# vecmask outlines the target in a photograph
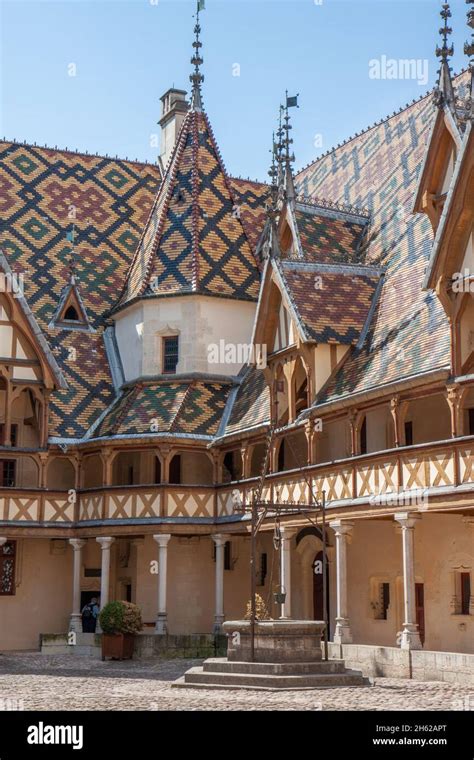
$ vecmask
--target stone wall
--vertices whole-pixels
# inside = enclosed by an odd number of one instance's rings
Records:
[[[364,676],[371,677],[411,678],[421,681],[441,681],[468,685],[474,687],[474,655],[468,654],[415,650],[409,651],[391,647],[350,644],[340,645],[329,643],[329,659],[344,659],[347,667],[361,670]]]

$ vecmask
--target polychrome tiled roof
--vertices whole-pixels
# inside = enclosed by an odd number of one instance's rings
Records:
[[[82,437],[93,422],[111,403],[114,393],[102,335],[103,316],[116,302],[117,294],[123,287],[132,256],[147,218],[160,181],[159,167],[145,164],[9,142],[0,142],[0,246],[13,270],[24,274],[25,297],[69,385],[69,390],[55,391],[51,398],[50,435],[64,437]],[[62,330],[48,327],[58,305],[62,291],[69,280],[70,243],[65,239],[73,220],[75,225],[75,265],[77,282],[87,313],[95,332],[91,333]]]
[[[251,366],[244,369],[242,373],[242,380],[232,405],[231,411],[222,435],[232,435],[248,428],[264,424],[269,421],[270,403],[269,389],[265,379],[264,372],[260,369]]]
[[[123,393],[108,411],[92,434],[92,438],[139,435],[144,436],[163,433],[186,434],[212,436],[216,434],[225,408],[227,399],[232,387],[232,382],[226,383],[192,381],[181,381],[136,383],[126,388]]]
[[[184,120],[161,187],[156,196],[152,210],[135,253],[124,291],[119,300],[119,307],[144,296],[195,293],[256,301],[259,287],[259,269],[241,219],[241,208],[234,197],[206,114],[197,110],[189,110]]]
[[[285,284],[287,293],[299,318],[302,327],[307,339],[322,343],[336,342],[342,344],[355,344],[359,339],[366,323],[375,298],[378,284],[380,280],[380,271],[373,267],[311,264],[285,260],[278,265]]]
[[[364,252],[363,243],[367,232],[368,220],[358,220],[337,212],[315,208],[297,203],[295,210],[295,216],[305,260],[328,264],[341,263],[358,263],[363,260]]]
[[[435,293],[422,291],[424,271],[428,261],[433,238],[431,226],[427,216],[410,214],[419,173],[436,108],[432,96],[428,95],[321,158],[303,170],[297,177],[298,191],[306,196],[325,197],[330,201],[368,208],[372,214],[366,261],[378,262],[386,271],[383,286],[365,343],[360,349],[352,352],[335,377],[319,395],[318,402],[335,400],[348,394],[366,390],[413,375],[450,366],[449,327],[444,313]],[[461,92],[465,89],[467,73],[456,78],[455,85]]]

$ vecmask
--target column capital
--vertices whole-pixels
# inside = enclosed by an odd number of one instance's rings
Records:
[[[74,538],[73,539],[69,539],[69,544],[72,546],[74,551],[78,551],[82,549],[86,544],[86,540]]]
[[[230,540],[231,536],[228,534],[215,534],[211,536],[211,537],[214,542],[216,546],[216,547],[225,545],[226,542]]]
[[[101,550],[109,549],[114,541],[115,541],[115,538],[111,537],[97,537],[96,540],[101,546]]]
[[[346,520],[334,520],[329,523],[329,526],[335,531],[336,535],[351,535],[352,531],[354,527],[354,522]]]
[[[421,519],[421,517],[419,514],[407,512],[399,512],[394,514],[394,520],[400,524],[402,528],[409,529],[414,529],[417,521]]]
[[[281,526],[281,536],[283,541],[290,541],[296,534],[298,529],[293,527],[287,526]]]
[[[171,539],[172,535],[173,534],[155,534],[154,533],[153,538],[158,544],[160,548],[166,548],[170,539]]]

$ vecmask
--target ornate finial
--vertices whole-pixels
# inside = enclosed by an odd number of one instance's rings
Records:
[[[442,45],[437,45],[436,50],[436,55],[440,60],[439,81],[434,93],[434,99],[435,103],[438,107],[442,107],[445,102],[452,105],[454,102],[454,94],[451,77],[451,69],[448,62],[454,53],[454,48],[452,44],[448,44],[449,37],[452,33],[452,28],[447,24],[452,15],[449,3],[443,3],[440,15],[445,24],[440,28],[439,33],[442,39]]]
[[[270,187],[270,191],[268,201],[268,206],[267,210],[270,212],[276,206],[278,195],[278,156],[279,146],[275,139],[275,132],[272,135],[272,148],[270,152],[272,156],[271,165],[268,174],[271,180]]]
[[[197,0],[196,19],[196,23],[194,28],[195,38],[193,43],[194,53],[190,61],[194,67],[194,71],[190,76],[192,87],[191,108],[198,111],[202,110],[201,85],[204,80],[204,76],[201,72],[200,67],[203,63],[203,59],[200,52],[202,45],[200,38],[201,27],[199,21],[199,17],[200,11],[205,9],[205,0]]]
[[[471,76],[470,91],[465,101],[466,113],[467,118],[474,120],[474,9],[472,6],[467,13],[467,22],[469,27],[473,30],[471,33],[471,40],[466,42],[464,46],[464,52],[469,58],[469,69]],[[474,0],[466,0],[466,3],[470,5],[474,5]]]
[[[281,107],[284,115],[283,119],[284,123],[282,128],[284,137],[283,138],[284,154],[282,157],[282,164],[284,161],[284,167],[283,178],[287,200],[294,200],[296,196],[291,164],[295,162],[295,156],[290,147],[293,143],[293,140],[290,136],[290,131],[292,128],[290,121],[289,108],[298,107],[298,99],[299,95],[288,97],[288,91],[286,91],[286,105]]]

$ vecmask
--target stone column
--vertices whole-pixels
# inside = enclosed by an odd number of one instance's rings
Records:
[[[336,625],[334,635],[334,642],[338,644],[352,643],[352,637],[348,615],[347,596],[347,541],[353,530],[354,523],[347,521],[337,520],[330,523],[330,527],[334,530],[336,538],[336,576],[337,606]]]
[[[108,603],[110,574],[110,560],[111,546],[115,539],[111,537],[99,537],[95,539],[101,546],[102,553],[101,564],[101,586],[100,609],[102,610],[104,606]],[[97,622],[96,632],[101,633],[99,621],[98,619]]]
[[[77,539],[69,539],[69,543],[73,549],[73,597],[72,612],[70,618],[69,630],[78,633],[82,633],[82,624],[80,600],[81,600],[81,569],[82,549],[86,542],[85,540]]]
[[[280,619],[291,619],[291,541],[296,532],[295,528],[281,527],[281,576],[280,583],[283,591],[286,595],[285,601],[281,608],[281,615]]]
[[[421,649],[422,646],[416,621],[415,590],[414,540],[414,528],[416,521],[420,519],[419,515],[413,514],[406,512],[401,512],[394,515],[395,519],[401,526],[403,549],[403,573],[404,595],[404,619],[400,645],[402,649]]]
[[[214,633],[220,633],[222,624],[224,621],[224,572],[225,544],[229,539],[229,535],[217,534],[212,536],[215,546],[215,606]]]
[[[168,543],[172,534],[158,534],[152,536],[159,546],[158,557],[158,611],[155,629],[156,634],[167,634],[167,553]]]

